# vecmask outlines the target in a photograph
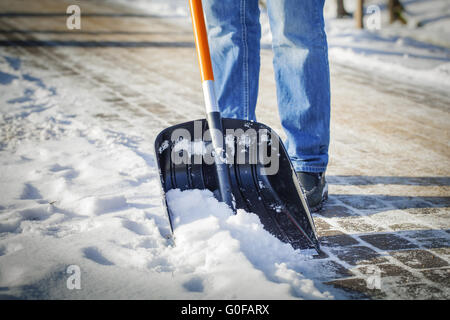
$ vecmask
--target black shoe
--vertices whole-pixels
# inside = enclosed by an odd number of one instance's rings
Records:
[[[328,197],[328,185],[326,181],[324,173],[318,173],[302,172],[298,171],[300,172],[296,172],[299,182],[305,193],[310,211],[313,212],[319,211],[322,207],[323,203]]]

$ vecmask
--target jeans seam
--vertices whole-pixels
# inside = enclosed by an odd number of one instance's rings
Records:
[[[299,165],[294,164],[294,167],[295,171],[312,172],[325,172],[327,167],[328,166],[317,166]]]
[[[316,4],[315,7],[315,14],[316,22],[315,20],[316,25],[320,30],[320,39],[322,44],[322,48],[325,52],[327,49],[325,29],[325,25],[323,23],[322,25],[321,17],[321,13],[319,9],[321,6],[318,4]],[[322,6],[322,10],[323,12],[323,8]]]
[[[243,80],[244,86],[243,90],[244,100],[244,119],[248,119],[249,111],[249,86],[248,77],[249,79],[248,70],[248,48],[247,37],[246,16],[245,18],[246,12],[246,0],[241,0],[240,13],[242,32],[241,37],[242,35],[243,53]]]

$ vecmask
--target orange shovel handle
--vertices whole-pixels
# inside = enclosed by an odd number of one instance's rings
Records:
[[[201,74],[202,82],[208,80],[214,80],[213,72],[206,29],[203,11],[202,4],[201,0],[189,0],[192,22],[196,47],[200,69]]]

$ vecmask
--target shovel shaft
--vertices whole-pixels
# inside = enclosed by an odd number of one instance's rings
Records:
[[[202,4],[201,0],[189,0],[190,8],[195,41],[201,75],[202,81],[214,80],[213,72],[206,29],[203,11]]]
[[[225,202],[235,213],[235,206],[233,202],[233,198],[231,186],[230,175],[226,161],[226,157],[223,124],[215,93],[213,72],[206,29],[202,5],[201,0],[189,0],[192,22],[197,53],[201,76],[206,109],[208,126],[211,133],[211,140],[215,154],[215,159],[216,175],[220,197],[223,202]]]
[[[211,112],[206,115],[209,129],[210,127],[211,140],[212,144],[215,154],[215,162],[216,174],[218,189],[220,196],[221,200],[224,202],[235,212],[235,205],[233,202],[232,191],[230,177],[228,166],[226,162],[226,155],[223,136],[223,128],[222,119],[219,112]]]
[[[205,105],[207,113],[219,111],[214,86],[214,78],[210,54],[204,15],[201,0],[189,0],[192,23],[200,71],[203,89]]]

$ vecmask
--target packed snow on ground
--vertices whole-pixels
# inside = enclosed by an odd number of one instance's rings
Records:
[[[354,19],[334,19],[334,8],[330,5],[326,6],[326,30],[329,42],[330,61],[364,70],[369,73],[378,74],[395,80],[406,81],[419,86],[436,88],[448,93],[450,82],[450,1],[443,0],[401,1],[406,9],[404,14],[408,24],[404,25],[399,22],[388,24],[388,18],[387,1],[374,0],[365,2],[365,30],[354,29]],[[346,4],[351,12],[356,1],[347,1]]]
[[[2,53],[0,60],[0,174],[0,298],[102,298],[137,299],[192,298],[196,299],[213,298],[323,299],[342,298],[342,294],[318,281],[332,271],[317,266],[310,251],[294,250],[265,231],[256,215],[242,211],[235,215],[223,204],[218,202],[211,192],[198,190],[186,191],[173,190],[166,195],[174,212],[173,223],[176,230],[172,239],[167,215],[162,204],[158,175],[153,154],[153,141],[144,135],[146,128],[128,126],[117,120],[113,126],[101,114],[111,113],[110,106],[96,97],[58,80],[53,82],[50,71],[25,67],[22,60]],[[81,270],[80,289],[69,290],[72,277],[73,264]],[[119,118],[126,119],[124,112]]]
[[[385,77],[411,82],[417,85],[438,88],[444,91],[449,91],[450,81],[450,0],[435,0],[401,1],[406,9],[404,15],[407,20],[408,24],[403,26],[399,21],[389,25],[388,19],[387,0],[366,0],[364,9],[366,30],[359,30],[354,28],[355,24],[353,18],[336,19],[336,0],[326,0],[324,11],[326,30],[329,46],[329,56],[331,62],[355,68],[362,69],[366,72],[377,73]],[[189,12],[188,1],[180,0],[115,0],[117,1],[157,15],[177,17],[189,20]],[[262,42],[266,47],[271,45],[271,35],[269,21],[266,8],[261,7]],[[354,12],[356,1],[344,1],[347,11]]]

